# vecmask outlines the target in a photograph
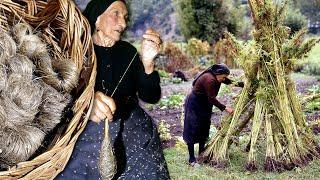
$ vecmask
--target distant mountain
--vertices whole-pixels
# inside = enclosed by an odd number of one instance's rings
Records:
[[[132,38],[137,39],[141,38],[142,34],[144,33],[147,28],[152,28],[160,32],[164,40],[182,40],[183,38],[180,32],[177,21],[177,16],[174,10],[174,6],[172,0],[126,0],[127,4],[129,4],[131,16],[130,14],[130,26],[127,31],[127,36],[130,40]],[[86,5],[90,0],[73,0],[78,6],[82,10],[84,10]]]
[[[135,37],[140,37],[145,30],[150,27],[155,29],[159,31],[162,35],[163,39],[181,39],[180,31],[177,24],[177,17],[174,11],[174,6],[172,0],[130,0],[130,7],[132,14],[131,16],[132,22],[131,26],[129,30],[133,35]]]

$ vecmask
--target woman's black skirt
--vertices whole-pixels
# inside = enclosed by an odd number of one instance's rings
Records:
[[[167,165],[165,161],[157,128],[149,115],[140,107],[136,106],[128,115],[127,119],[118,119],[110,123],[110,133],[117,161],[117,173],[114,179],[150,179],[155,180],[170,179]],[[75,146],[72,156],[63,172],[56,179],[78,179],[76,180],[88,179],[92,180],[101,179],[97,165],[99,157],[101,145],[104,135],[104,121],[99,124],[89,121],[84,131],[79,138]]]
[[[186,143],[190,143],[192,144],[202,142],[204,142],[208,139],[211,121],[210,122],[211,117],[212,107],[208,101],[206,96],[201,96],[194,94],[196,93],[191,92],[187,97],[185,101],[184,108],[184,124],[183,139],[184,139]]]

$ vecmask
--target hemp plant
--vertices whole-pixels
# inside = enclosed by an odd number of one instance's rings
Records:
[[[298,98],[295,85],[291,77],[291,74],[297,61],[307,54],[311,49],[320,40],[315,38],[307,41],[302,40],[308,30],[302,29],[290,38],[290,29],[283,24],[287,2],[279,3],[274,3],[273,0],[248,0],[251,9],[253,22],[255,27],[252,33],[254,39],[245,43],[238,41],[231,33],[226,33],[226,38],[230,42],[231,46],[230,50],[234,55],[239,66],[244,70],[245,78],[245,85],[238,97],[236,101],[234,113],[225,117],[222,121],[222,127],[210,141],[206,146],[206,150],[200,155],[200,162],[206,162],[215,167],[220,168],[225,168],[228,164],[228,151],[235,137],[239,135],[242,129],[248,125],[251,126],[251,130],[250,141],[248,145],[248,157],[245,169],[252,171],[258,169],[257,160],[257,156],[258,152],[265,152],[264,156],[265,160],[264,167],[265,171],[280,171],[293,169],[295,167],[301,167],[307,165],[312,159],[320,157],[320,148],[312,132],[308,127],[302,109],[300,99]],[[266,146],[260,145],[262,142]]]

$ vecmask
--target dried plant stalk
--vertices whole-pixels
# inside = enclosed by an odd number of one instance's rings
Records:
[[[243,97],[256,101],[251,131],[250,148],[246,169],[251,171],[258,169],[256,158],[260,147],[257,143],[264,143],[259,141],[259,137],[266,137],[265,171],[278,171],[289,170],[295,167],[301,167],[307,165],[312,159],[320,157],[320,149],[316,139],[307,125],[302,110],[300,101],[298,100],[294,82],[289,77],[294,68],[295,62],[309,51],[320,39],[313,39],[303,42],[303,36],[307,31],[303,29],[290,39],[288,28],[283,25],[284,14],[286,2],[280,6],[273,4],[273,0],[249,0],[249,4],[251,9],[255,26],[253,34],[253,41],[245,43],[239,42],[231,33],[226,33],[227,41],[231,44],[232,52],[245,73],[245,84],[249,84],[249,88],[244,87],[240,95],[240,99],[236,103],[234,114],[228,117],[222,127],[208,144],[205,151],[201,157],[203,162],[208,162],[215,167],[224,167],[228,162],[228,149],[230,146],[232,137],[239,135],[239,130],[249,122],[249,120],[244,123],[237,123],[240,115],[247,112],[243,107],[249,101],[243,101]],[[260,129],[264,129],[264,133],[261,133]]]

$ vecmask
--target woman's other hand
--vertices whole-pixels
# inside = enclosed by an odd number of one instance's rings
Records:
[[[226,107],[225,110],[227,112],[230,114],[231,114],[235,111],[231,108],[229,107]]]
[[[159,33],[152,29],[148,29],[143,36],[143,38],[141,48],[141,56],[142,60],[145,70],[146,73],[149,74],[153,72],[154,68],[154,58],[159,54],[162,41]]]
[[[97,123],[100,123],[102,119],[103,120],[107,118],[110,121],[114,120],[113,119],[113,115],[116,109],[116,106],[114,101],[113,98],[110,97],[105,95],[101,92],[97,91],[95,94],[92,111],[91,110],[90,119],[93,121]]]

